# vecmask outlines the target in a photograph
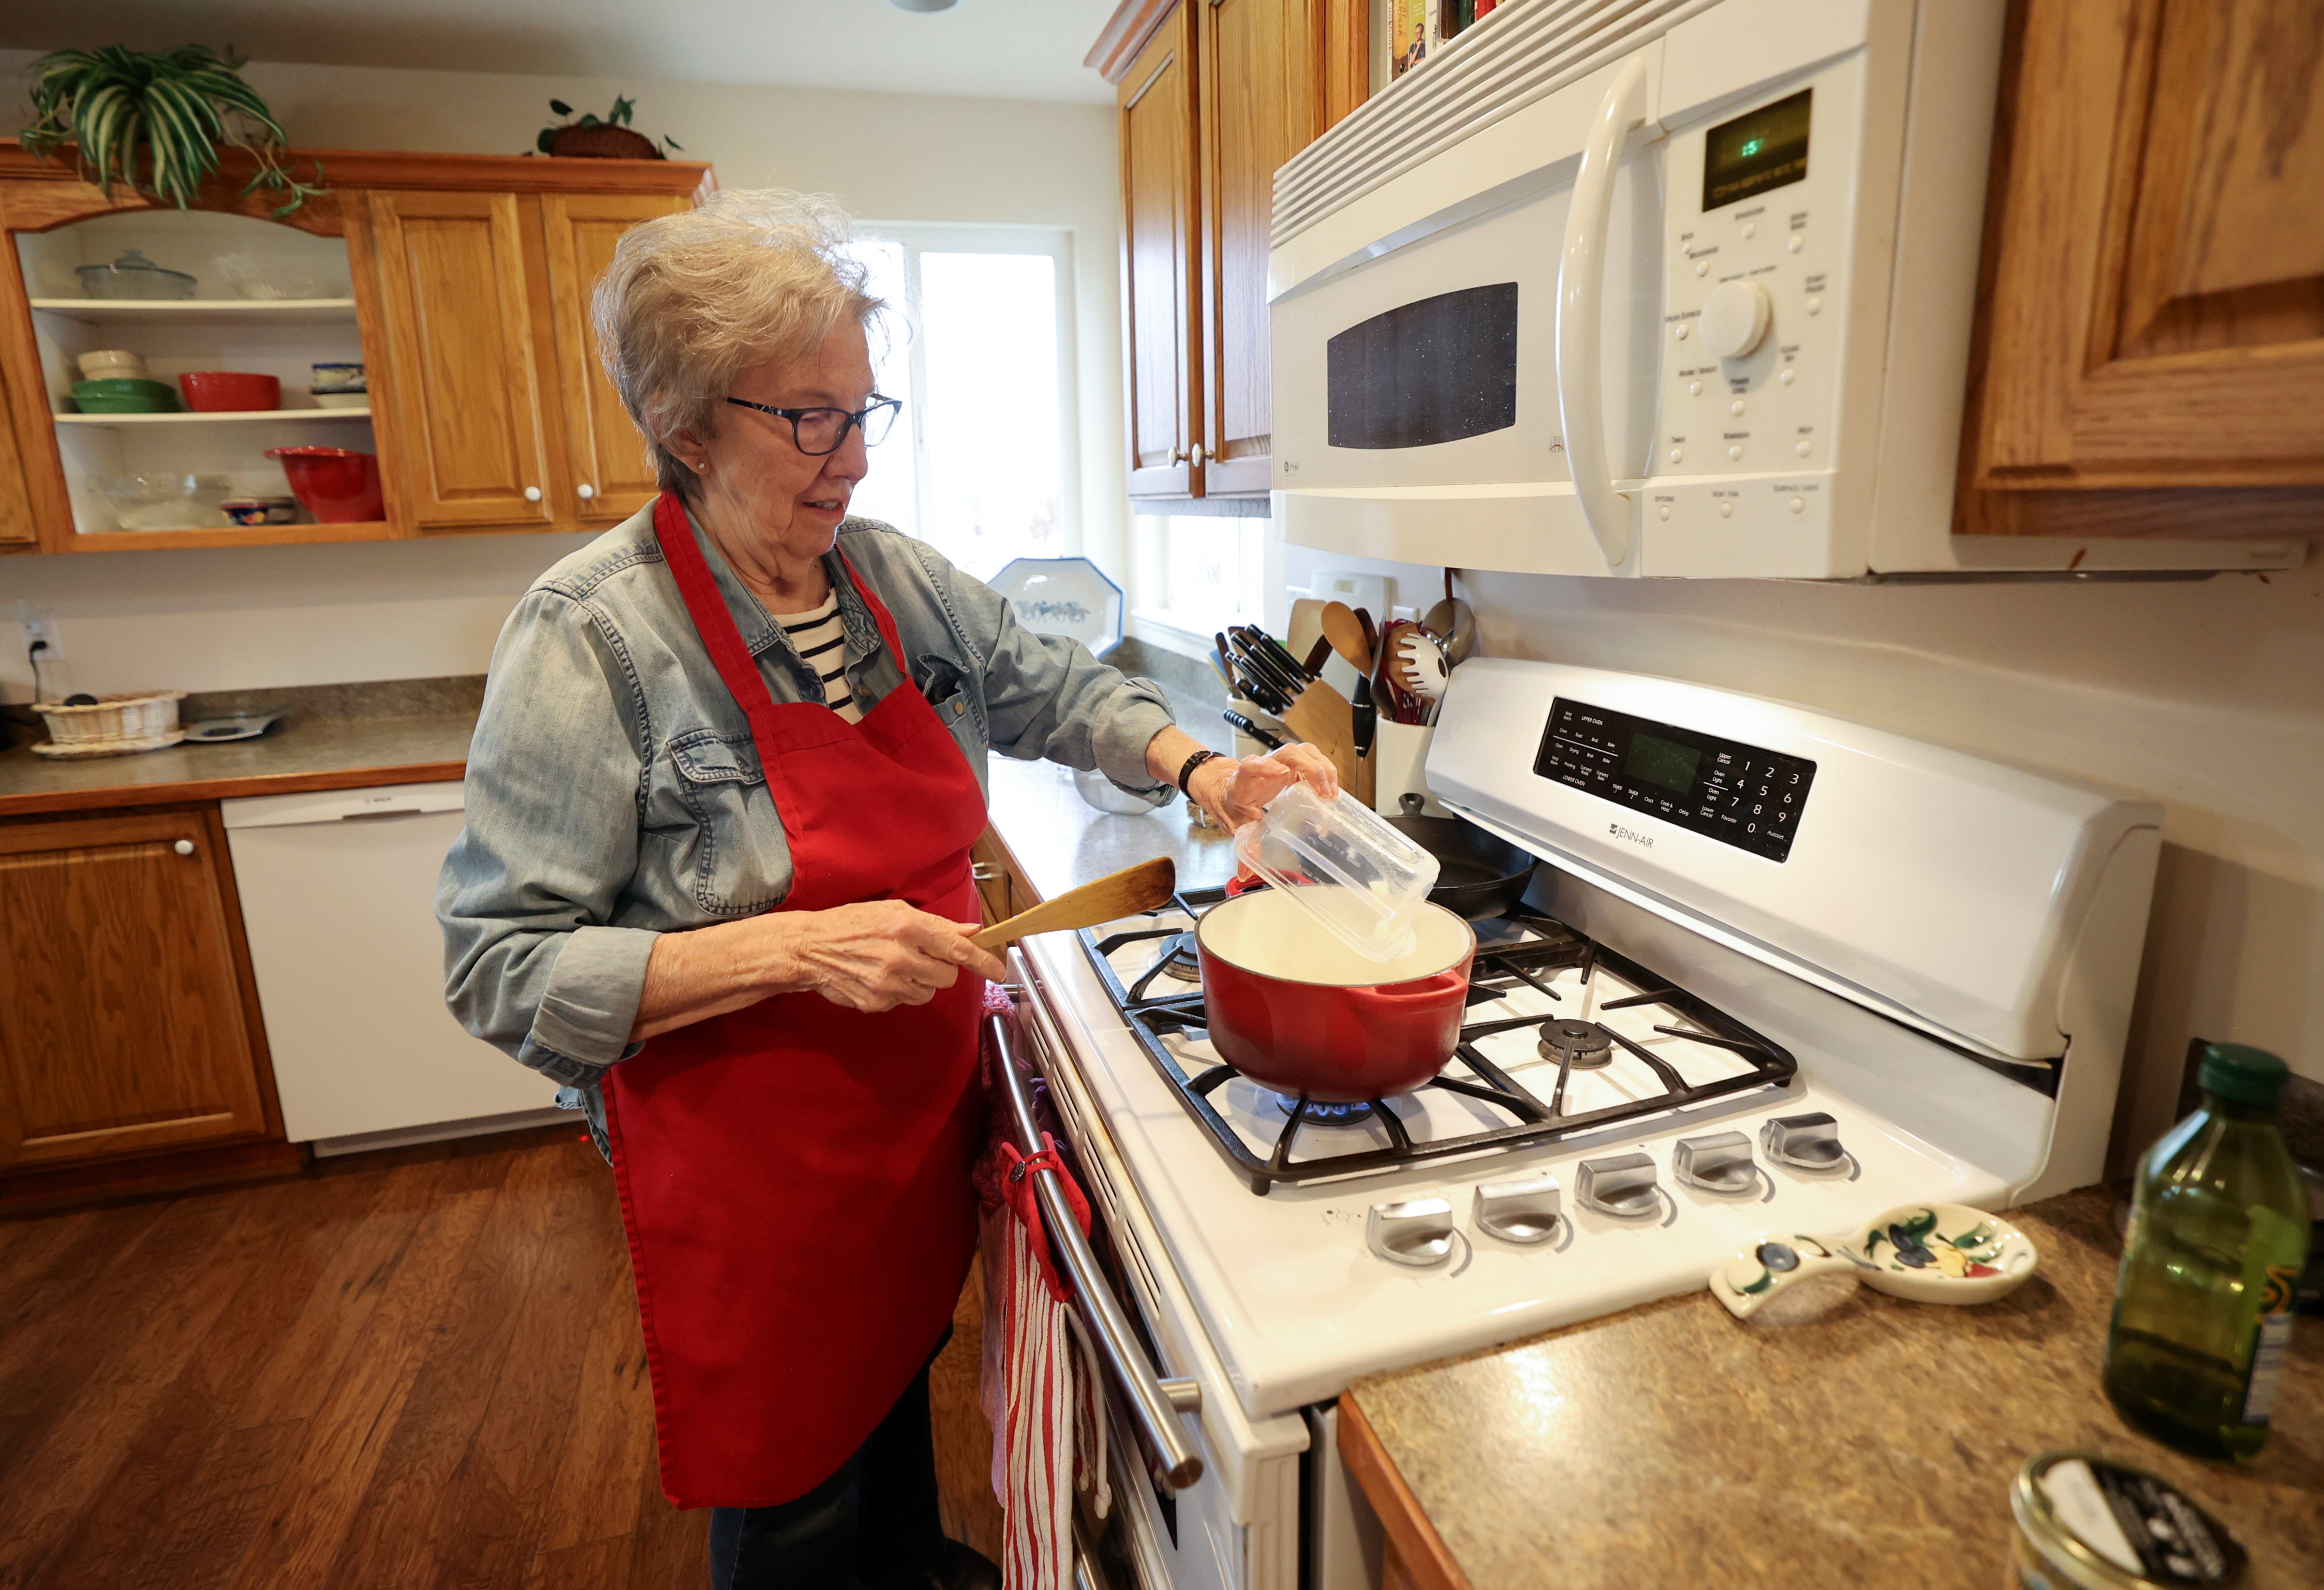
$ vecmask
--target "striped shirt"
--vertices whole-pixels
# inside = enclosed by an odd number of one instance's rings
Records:
[[[803,658],[815,667],[821,679],[826,704],[850,724],[860,724],[862,716],[845,675],[846,665],[853,660],[840,616],[835,591],[816,609],[808,613],[773,615]]]

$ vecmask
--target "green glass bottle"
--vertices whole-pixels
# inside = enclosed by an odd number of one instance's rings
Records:
[[[2292,1328],[2292,1284],[2304,1263],[2308,1230],[2306,1196],[2272,1117],[2289,1069],[2280,1058],[2248,1046],[2221,1043],[2209,1047],[2200,1067],[2202,1106],[2163,1136],[2146,1154],[2140,1168],[2107,1345],[2103,1386],[2124,1419],[2169,1445],[2208,1456],[2250,1458],[2262,1447]]]

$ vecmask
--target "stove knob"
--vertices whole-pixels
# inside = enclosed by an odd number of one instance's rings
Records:
[[[1760,1144],[1769,1159],[1777,1163],[1810,1170],[1830,1169],[1846,1163],[1849,1156],[1840,1142],[1835,1119],[1829,1114],[1821,1112],[1767,1119],[1761,1129]]]
[[[1554,1175],[1545,1174],[1526,1180],[1476,1185],[1474,1189],[1473,1217],[1478,1229],[1508,1243],[1528,1245],[1549,1241],[1563,1225],[1561,1190]]]
[[[1389,1262],[1416,1268],[1431,1268],[1444,1262],[1452,1251],[1453,1225],[1451,1206],[1444,1198],[1425,1198],[1374,1205],[1370,1207],[1367,1223],[1367,1242],[1372,1252]]]
[[[1582,1161],[1576,1169],[1577,1197],[1586,1206],[1616,1217],[1635,1219],[1649,1216],[1658,1209],[1660,1197],[1653,1160],[1641,1151]]]
[[[1718,1193],[1738,1193],[1756,1189],[1758,1172],[1752,1157],[1750,1140],[1743,1132],[1733,1130],[1676,1141],[1672,1160],[1676,1179],[1685,1184]]]

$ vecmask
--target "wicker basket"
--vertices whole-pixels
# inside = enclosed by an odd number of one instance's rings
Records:
[[[45,718],[51,741],[59,745],[152,738],[168,734],[178,728],[179,703],[187,692],[175,690],[153,693],[106,695],[90,705],[70,706],[59,703],[37,703],[36,707]]]

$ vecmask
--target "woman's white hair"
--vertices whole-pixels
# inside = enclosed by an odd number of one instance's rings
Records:
[[[720,191],[697,208],[645,221],[624,234],[594,293],[593,315],[603,361],[619,397],[650,444],[660,486],[691,496],[697,478],[667,445],[676,436],[709,437],[736,374],[748,365],[809,357],[831,330],[846,319],[866,324],[884,305],[867,291],[868,270],[847,248],[853,231],[847,217],[829,198],[770,190]]]

